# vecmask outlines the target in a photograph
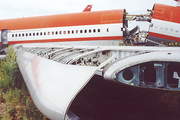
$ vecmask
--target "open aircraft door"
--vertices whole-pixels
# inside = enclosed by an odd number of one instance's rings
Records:
[[[1,32],[1,44],[3,45],[7,45],[8,43],[8,29],[2,29]]]

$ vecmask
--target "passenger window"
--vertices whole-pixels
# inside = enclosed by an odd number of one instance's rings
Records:
[[[31,33],[29,33],[29,36],[31,36]]]
[[[70,31],[68,31],[68,34],[70,34]]]
[[[100,32],[100,29],[98,29],[98,32]]]
[[[76,33],[78,33],[78,30],[76,30]]]
[[[48,35],[50,35],[50,32],[48,32]]]
[[[58,35],[58,31],[56,31],[56,35]]]
[[[94,34],[96,31],[96,29],[93,29]]]
[[[165,30],[168,30],[170,28],[167,26],[165,26]]]
[[[41,37],[42,36],[42,32],[40,32]]]
[[[64,34],[66,34],[66,31],[64,31]]]
[[[23,32],[22,37],[24,37],[24,33]]]
[[[175,32],[179,32],[179,29],[177,28],[176,27]]]
[[[91,33],[91,29],[89,29],[89,33]]]
[[[14,34],[12,34],[12,37],[14,37]]]
[[[171,26],[170,31],[173,31],[175,29],[172,27]]]
[[[85,33],[87,33],[87,30],[84,30]]]
[[[39,33],[37,31],[37,36],[39,36]]]
[[[26,33],[26,36],[28,36],[28,33]]]
[[[21,34],[19,34],[19,37],[21,37]]]
[[[46,35],[46,32],[44,32],[44,35]]]
[[[74,34],[74,30],[72,30],[72,34]]]
[[[33,33],[33,36],[35,36],[35,33]]]
[[[83,33],[82,29],[81,31],[80,29],[80,33]]]
[[[59,31],[59,34],[62,34],[62,31]]]

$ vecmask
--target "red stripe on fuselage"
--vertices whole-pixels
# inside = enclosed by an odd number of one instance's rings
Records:
[[[179,19],[180,11],[180,7],[169,6],[167,5],[159,4],[155,4],[154,6],[154,10],[152,18],[155,19],[164,20],[162,21],[167,21],[171,22],[180,23],[180,17]]]
[[[123,38],[123,36],[113,36],[109,37],[99,37],[85,38],[72,38],[58,39],[49,39],[37,40],[33,40],[19,41],[8,41],[8,44],[17,44],[32,43],[42,43],[57,42],[68,42],[83,41],[89,41],[104,40],[122,40]]]
[[[180,38],[178,37],[170,36],[157,33],[149,32],[149,36],[151,36],[160,38],[170,40],[176,41],[180,42]]]
[[[58,27],[76,26],[89,25],[107,24],[122,23],[123,23],[124,9],[120,10],[110,10],[104,11],[86,12],[77,13],[65,14],[56,15],[42,16],[36,17],[20,18],[16,19],[0,20],[0,29],[16,30],[29,29],[47,28]]]

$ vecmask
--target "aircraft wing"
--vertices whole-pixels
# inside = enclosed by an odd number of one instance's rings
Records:
[[[123,83],[132,86],[143,87],[148,88],[163,89],[180,90],[180,83],[178,74],[180,71],[180,48],[176,47],[155,47],[115,46],[62,46],[50,44],[45,44],[27,45],[19,45],[13,46],[17,49],[17,54],[18,64],[23,77],[33,100],[38,109],[46,116],[51,119],[60,119],[64,120],[69,119],[79,119],[78,115],[73,114],[69,109],[73,101],[78,94],[86,85],[95,74],[104,77],[105,80],[113,81],[117,83]]]
[[[72,101],[78,93],[87,83],[91,78],[94,74],[97,68],[93,67],[80,66],[66,65],[59,63],[34,55],[34,54],[22,51],[19,51],[17,55],[18,55],[18,64],[27,86],[30,93],[32,97],[34,102],[38,108],[44,114],[49,118],[54,119],[64,119],[68,113],[67,112],[68,109]]]

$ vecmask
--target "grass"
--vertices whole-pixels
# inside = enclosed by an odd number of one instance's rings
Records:
[[[35,120],[33,119],[40,120],[47,119],[44,115],[40,113],[40,112],[34,104],[26,86],[26,85],[20,72],[18,66],[16,59],[16,55],[13,48],[10,45],[8,48],[8,52],[6,55],[6,59],[0,61],[0,119],[5,120],[11,120],[9,119],[18,120]]]

